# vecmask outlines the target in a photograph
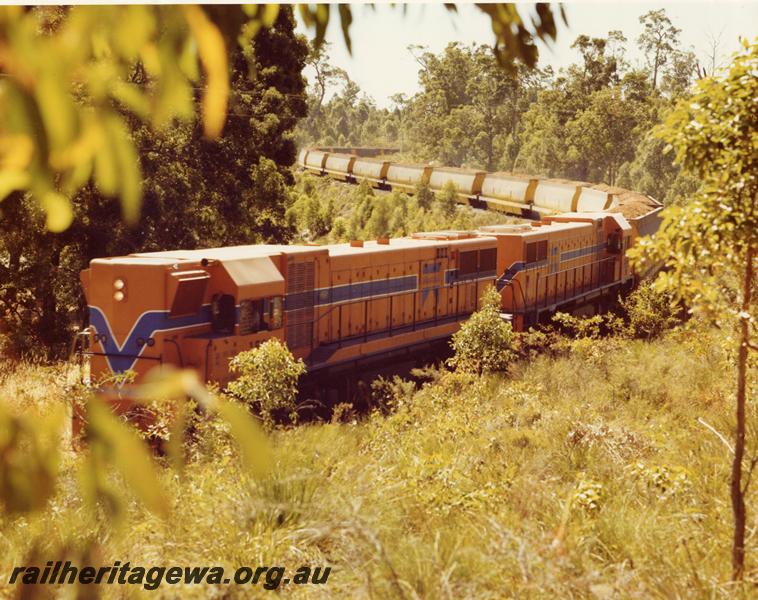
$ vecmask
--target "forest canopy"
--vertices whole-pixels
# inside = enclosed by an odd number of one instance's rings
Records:
[[[661,9],[640,15],[643,32],[638,40],[629,40],[621,31],[613,30],[601,38],[578,34],[572,44],[580,59],[559,73],[537,62],[534,69],[522,65],[510,72],[503,71],[487,45],[452,42],[439,54],[415,45],[408,49],[419,65],[419,92],[410,97],[393,95],[391,108],[379,108],[344,71],[331,65],[328,46],[311,52],[307,61],[315,73],[309,92],[309,116],[297,127],[300,144],[396,146],[410,159],[447,165],[507,171],[617,185],[645,193],[669,203],[692,189],[693,181],[680,175],[670,156],[663,156],[664,144],[651,135],[651,130],[703,72],[694,53],[681,45],[679,31]],[[643,66],[635,66],[625,57],[628,45],[638,43],[647,60]]]

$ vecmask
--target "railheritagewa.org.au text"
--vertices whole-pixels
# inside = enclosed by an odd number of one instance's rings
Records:
[[[44,565],[14,566],[8,580],[8,584],[43,585],[71,585],[75,584],[90,585],[129,585],[140,586],[147,590],[154,590],[161,586],[202,584],[257,585],[269,590],[274,590],[284,585],[322,585],[327,583],[331,571],[330,567],[318,566],[314,567],[302,566],[288,573],[283,566],[241,566],[230,572],[219,566],[160,566],[144,567],[116,560],[112,565],[100,566],[77,566],[68,561],[48,561]]]

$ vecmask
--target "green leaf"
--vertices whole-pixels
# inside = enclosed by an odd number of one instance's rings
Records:
[[[0,172],[0,201],[6,198],[13,191],[26,189],[29,186],[30,180],[29,172],[7,169]]]
[[[144,120],[148,120],[150,109],[150,104],[148,98],[141,92],[137,86],[121,81],[117,81],[111,85],[111,93],[113,97],[126,108],[131,111]]]
[[[229,91],[229,82],[226,50],[222,34],[199,6],[184,6],[185,16],[198,46],[198,51],[207,77],[206,88],[202,100],[204,130],[207,137],[213,139],[220,135],[226,119],[226,114]]]
[[[114,149],[115,159],[119,174],[120,194],[123,218],[129,224],[136,223],[139,217],[142,194],[142,182],[138,156],[126,127],[119,117],[111,115],[106,122],[112,148]]]
[[[350,5],[340,3],[342,4],[338,4],[339,9],[340,21],[343,36],[348,53],[352,55],[352,50],[349,30],[353,20]]]
[[[87,406],[89,419],[88,428],[90,444],[98,444],[107,449],[107,458],[122,476],[129,487],[148,509],[164,517],[168,511],[168,504],[162,492],[155,465],[144,443],[132,429],[114,416],[104,402],[93,400]]]
[[[266,4],[265,6],[264,4],[260,13],[260,19],[263,26],[269,28],[273,26],[278,16],[280,8],[279,4]]]
[[[59,150],[72,142],[77,132],[78,127],[76,110],[70,94],[66,86],[66,82],[52,73],[40,79],[35,88],[35,97],[44,126],[53,151]]]
[[[230,425],[231,433],[240,449],[244,464],[255,477],[260,478],[270,471],[272,460],[272,454],[267,438],[247,409],[238,404],[226,401],[219,401],[217,409],[220,417]]]
[[[167,366],[160,369],[153,369],[146,377],[143,383],[134,388],[134,397],[141,400],[172,400],[188,396],[193,398],[201,405],[206,408],[212,408],[214,404],[213,399],[205,388],[200,382],[197,372],[191,369],[174,369]]]
[[[118,189],[118,162],[115,150],[105,125],[101,124],[98,127],[100,136],[102,140],[95,155],[95,182],[99,190],[106,196],[115,196]]]
[[[40,203],[46,214],[46,223],[47,229],[55,233],[63,231],[68,228],[73,219],[73,210],[70,200],[57,192],[49,191],[41,195]]]

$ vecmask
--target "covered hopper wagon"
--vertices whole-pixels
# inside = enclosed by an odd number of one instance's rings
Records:
[[[650,197],[618,188],[573,181],[525,176],[499,172],[491,173],[477,170],[390,161],[386,154],[379,158],[368,158],[355,154],[331,152],[327,149],[316,148],[301,150],[298,163],[301,168],[317,175],[328,175],[336,179],[356,183],[365,180],[375,187],[387,190],[396,189],[412,193],[419,185],[425,185],[438,194],[450,181],[457,188],[459,202],[473,206],[532,218],[568,212],[602,212],[620,208],[624,201],[646,206],[649,212],[661,209],[660,203]]]

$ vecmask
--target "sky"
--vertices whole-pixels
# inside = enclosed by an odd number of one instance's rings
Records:
[[[397,93],[411,95],[418,91],[418,65],[407,48],[411,44],[426,46],[433,52],[440,52],[450,42],[489,44],[494,40],[489,18],[473,5],[459,4],[458,14],[448,12],[441,3],[416,3],[407,5],[405,16],[401,6],[378,5],[375,10],[366,5],[354,4],[351,32],[353,52],[351,57],[346,49],[335,10],[325,38],[331,45],[329,52],[331,63],[345,70],[358,85],[382,107],[393,106],[390,97]],[[556,70],[579,60],[579,53],[570,47],[577,36],[583,33],[593,37],[605,36],[611,30],[620,30],[627,38],[627,58],[633,65],[642,64],[645,58],[635,42],[643,28],[638,18],[650,10],[665,9],[674,26],[681,29],[680,40],[683,48],[693,50],[703,63],[709,63],[710,39],[719,39],[718,54],[723,64],[737,48],[740,35],[753,40],[758,34],[758,0],[721,0],[706,2],[564,2],[568,26],[559,21],[557,40],[550,47],[540,44],[540,65],[553,65]],[[298,21],[298,30],[312,38],[313,32]],[[519,11],[533,11],[533,4],[522,4]],[[306,70],[305,74],[310,80],[313,71]]]

